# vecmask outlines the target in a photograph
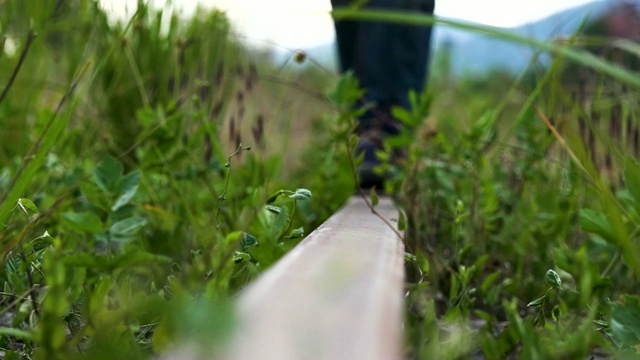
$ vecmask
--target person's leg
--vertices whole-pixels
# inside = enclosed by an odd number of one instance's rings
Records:
[[[339,66],[340,72],[345,72],[355,67],[355,56],[357,45],[357,38],[359,22],[350,20],[344,20],[342,21],[336,21],[334,24],[336,32],[336,37],[338,53]],[[351,0],[331,0],[332,6],[334,8],[348,6]]]
[[[399,124],[391,118],[390,113],[393,106],[409,107],[408,93],[411,89],[421,93],[425,88],[430,50],[431,28],[397,24],[370,22],[361,22],[358,31],[356,58],[353,68],[356,76],[367,91],[367,100],[378,104],[370,116],[376,118],[376,123],[381,124],[385,133],[397,134],[399,130]],[[433,14],[434,6],[434,0],[371,0],[366,5],[371,8],[410,11],[426,14]]]
[[[341,21],[335,23],[336,28],[339,56],[342,71],[352,70],[367,93],[364,102],[375,102],[376,106],[359,119],[358,132],[360,136],[359,152],[364,153],[364,162],[360,169],[361,187],[381,187],[383,178],[372,171],[379,162],[374,152],[381,147],[382,141],[386,136],[400,133],[401,124],[391,117],[391,107],[396,106],[409,107],[408,93],[411,89],[420,92],[425,88],[430,47],[431,28],[375,22]],[[364,6],[368,8],[413,11],[426,14],[433,14],[435,0],[371,0]],[[350,0],[331,0],[334,7],[349,5]]]

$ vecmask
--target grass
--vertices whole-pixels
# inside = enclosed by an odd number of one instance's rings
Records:
[[[284,68],[234,41],[230,25],[221,13],[200,11],[194,19],[180,19],[142,7],[127,24],[112,24],[94,3],[45,1],[39,7],[29,2],[7,1],[0,19],[2,33],[17,51],[0,53],[0,122],[0,203],[1,307],[0,347],[7,359],[152,358],[188,341],[207,343],[209,354],[221,354],[234,326],[230,298],[331,214],[353,191],[351,130],[359,109],[352,107],[361,90],[350,76],[338,78],[312,66],[303,69],[294,60]],[[386,145],[410,148],[406,163],[384,165],[395,177],[387,186],[406,213],[408,224],[405,236],[408,251],[407,276],[406,354],[414,358],[467,358],[481,354],[486,358],[582,358],[603,354],[622,358],[637,356],[640,301],[637,297],[640,164],[636,163],[638,110],[633,100],[640,77],[609,58],[594,55],[579,42],[541,43],[492,28],[396,13],[336,11],[334,16],[452,26],[526,44],[556,54],[551,68],[543,68],[534,63],[519,76],[494,72],[454,81],[446,73],[446,61],[434,61],[431,93],[413,95],[413,109],[395,112],[405,122],[423,125],[414,136],[400,136]],[[579,64],[587,75],[576,83],[574,70]]]
[[[348,194],[333,192],[317,198],[326,200],[326,208],[311,206],[302,179],[289,180],[294,169],[287,160],[300,157],[301,143],[290,139],[292,123],[311,123],[310,113],[301,113],[301,105],[288,99],[303,99],[309,112],[327,105],[305,98],[287,84],[305,85],[296,72],[277,73],[278,67],[246,51],[232,39],[230,26],[220,12],[203,12],[196,18],[185,21],[140,7],[134,18],[126,24],[110,24],[96,4],[67,2],[58,10],[54,0],[38,8],[10,1],[1,21],[5,34],[26,56],[2,54],[3,69],[15,69],[0,74],[7,95],[0,104],[4,127],[13,131],[2,131],[2,172],[0,249],[3,260],[3,310],[8,317],[3,321],[0,342],[6,357],[65,358],[100,358],[119,354],[140,358],[164,351],[195,331],[223,343],[232,326],[228,300],[254,276],[298,242],[310,225],[320,223]],[[28,35],[30,22],[38,35],[29,47],[18,40]],[[203,311],[212,312],[205,323],[191,315]],[[323,186],[335,186],[339,178],[325,182]],[[284,194],[269,201],[271,193]]]
[[[413,226],[409,235],[413,248],[424,254],[423,268],[428,263],[429,284],[417,283],[409,317],[418,328],[410,346],[421,358],[440,350],[444,357],[466,356],[474,351],[459,345],[474,339],[486,358],[584,358],[603,350],[624,358],[634,353],[612,323],[620,320],[610,310],[619,306],[634,313],[626,294],[637,292],[637,226],[633,219],[637,200],[628,190],[635,187],[636,155],[627,147],[637,128],[635,107],[614,91],[623,85],[600,72],[592,71],[585,80],[590,91],[577,97],[576,83],[568,82],[565,75],[577,66],[558,55],[551,66],[529,80],[529,71],[507,83],[500,73],[488,74],[486,81],[472,87],[442,83],[436,78],[433,88],[450,90],[434,95],[431,116],[440,120],[442,132],[414,144],[410,168],[405,170],[402,201]],[[459,324],[458,332],[445,340],[427,336],[440,327],[435,318]],[[463,113],[446,105],[453,89],[455,96],[467,105]],[[551,271],[561,275],[562,282],[554,285],[544,278]],[[620,133],[620,116],[615,116],[616,110],[626,114],[625,133]],[[541,298],[550,287],[561,289],[555,294]],[[462,132],[451,123],[466,124],[470,130]],[[618,160],[600,161],[614,153]],[[508,94],[500,99],[490,94]],[[591,66],[591,60],[580,65]],[[633,93],[631,86],[624,93]]]

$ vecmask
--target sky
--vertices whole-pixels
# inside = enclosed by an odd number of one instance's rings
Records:
[[[255,44],[274,45],[289,49],[314,47],[332,42],[335,35],[329,12],[331,8],[330,0],[155,0],[151,0],[157,7],[170,6],[187,15],[192,14],[199,3],[207,7],[215,7],[226,12],[238,33],[246,40]],[[436,5],[436,15],[495,26],[506,27],[517,26],[543,18],[556,12],[587,3],[593,0],[437,0]],[[133,13],[138,0],[100,0],[106,10],[121,18]]]

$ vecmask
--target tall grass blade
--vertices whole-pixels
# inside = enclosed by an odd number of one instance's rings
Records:
[[[636,87],[640,87],[640,78],[638,74],[601,59],[588,52],[574,49],[566,46],[562,46],[550,41],[544,41],[524,36],[509,30],[485,25],[456,20],[398,11],[337,9],[332,11],[332,16],[337,20],[349,19],[354,20],[375,21],[397,23],[409,25],[424,26],[441,25],[469,31],[528,46],[557,55],[561,55],[573,61],[601,72],[623,83]]]

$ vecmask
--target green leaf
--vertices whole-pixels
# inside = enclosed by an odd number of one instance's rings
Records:
[[[404,210],[400,208],[399,210],[398,229],[400,231],[405,231],[407,227],[407,218],[406,214]]]
[[[555,305],[552,310],[551,315],[553,320],[557,323],[560,316],[560,307],[557,305]]]
[[[81,212],[77,213],[73,212],[62,213],[62,221],[65,226],[71,230],[82,233],[99,233],[103,231],[103,225],[101,220],[95,213],[91,212]]]
[[[636,160],[631,157],[627,156],[625,160],[623,173],[624,181],[626,187],[631,194],[636,203],[636,208],[640,208],[640,164]]]
[[[361,88],[357,78],[352,71],[347,71],[339,78],[337,83],[330,94],[328,94],[328,98],[332,104],[338,107],[352,107],[362,96],[366,92]]]
[[[299,227],[299,228],[291,230],[290,234],[285,238],[291,239],[304,237],[304,229],[303,227]]]
[[[391,159],[391,153],[387,151],[383,150],[375,150],[375,155],[382,163],[386,163],[390,161]]]
[[[23,358],[21,353],[17,351],[7,350],[5,352],[5,360],[22,360]]]
[[[545,282],[550,286],[554,288],[560,289],[562,284],[561,278],[559,276],[554,270],[550,269],[546,272],[545,277]]]
[[[266,205],[265,208],[270,212],[274,214],[279,214],[282,212],[282,208],[280,207],[275,206],[271,205]]]
[[[365,154],[364,152],[357,152],[357,154],[354,158],[354,162],[359,165],[363,163]]]
[[[289,196],[289,197],[294,199],[297,200],[307,200],[311,199],[312,195],[310,190],[306,189],[297,189],[295,193]]]
[[[227,245],[235,245],[242,239],[243,233],[244,232],[239,231],[235,231],[230,233],[225,237],[224,244]]]
[[[110,200],[108,195],[95,184],[92,182],[84,182],[80,184],[80,189],[83,195],[88,201],[91,204],[103,210],[108,212],[110,208]]]
[[[258,245],[258,241],[257,240],[254,236],[248,233],[244,232],[242,234],[241,243],[240,243],[242,251],[245,252],[250,248]]]
[[[244,252],[235,252],[234,255],[234,262],[237,263],[244,261],[249,261],[251,258],[252,257],[248,254]]]
[[[599,326],[603,328],[607,328],[609,327],[609,323],[607,321],[599,320],[594,320],[594,323]]]
[[[481,136],[489,132],[492,128],[497,118],[496,114],[496,110],[487,110],[484,114],[479,117],[477,121],[473,124],[472,131],[473,136]]]
[[[93,314],[102,314],[106,312],[105,308],[105,304],[107,303],[109,294],[111,291],[112,287],[116,285],[109,275],[102,275],[91,288],[92,289],[87,289],[87,294],[84,296],[88,297],[88,302],[86,299],[84,306],[87,306],[88,313]]]
[[[32,341],[34,337],[32,333],[22,330],[14,328],[2,327],[0,327],[0,335],[6,335],[19,339]]]
[[[116,211],[123,206],[129,203],[130,201],[136,193],[140,182],[141,174],[138,170],[130,173],[124,177],[120,179],[120,194],[116,201],[110,210]]]
[[[134,250],[124,253],[120,254],[111,262],[110,267],[112,269],[118,269],[127,268],[135,266],[148,265],[156,263],[171,263],[172,259],[166,256],[161,255],[153,254],[140,250]]]
[[[405,252],[404,254],[404,258],[405,262],[415,262],[417,261],[417,257],[411,253]]]
[[[266,204],[272,204],[276,203],[284,196],[285,192],[285,190],[279,190],[274,193],[266,200]]]
[[[620,344],[622,348],[629,348],[636,347],[640,342],[640,297],[631,295],[624,295],[619,302],[611,304],[611,317],[609,321],[609,327],[612,335]]]
[[[109,230],[113,241],[129,241],[133,235],[147,223],[147,219],[140,217],[132,217],[117,222],[113,224]]]
[[[403,107],[395,106],[391,110],[393,118],[398,120],[410,127],[414,127],[420,125],[420,121],[423,119],[416,119],[414,115]]]
[[[500,271],[494,271],[485,278],[482,283],[480,287],[480,290],[484,293],[488,292],[500,275]]]
[[[24,214],[30,215],[29,212],[36,214],[38,213],[38,210],[34,203],[30,200],[26,198],[19,198],[18,201],[18,206],[26,213]]]
[[[597,234],[601,236],[606,240],[613,243],[617,242],[616,240],[615,233],[612,228],[610,223],[605,214],[588,209],[583,209],[578,212],[579,220],[580,227],[585,231]]]
[[[95,256],[85,253],[80,253],[76,254],[71,254],[66,256],[61,260],[64,264],[69,266],[89,268],[107,269],[109,264],[109,260],[104,256],[97,255]]]
[[[43,249],[51,245],[52,244],[54,239],[49,234],[47,230],[43,235],[36,238],[32,240],[31,245],[34,251],[38,251]]]
[[[544,327],[546,323],[546,319],[545,316],[544,311],[541,307],[540,310],[537,315],[533,322],[534,326],[540,325],[538,326]]]
[[[351,149],[355,148],[357,145],[359,140],[357,135],[355,134],[351,134],[349,137],[348,142],[350,150]]]
[[[375,187],[372,187],[370,190],[370,194],[372,205],[373,206],[377,206],[379,203],[379,199],[377,194],[375,190]]]
[[[20,256],[10,253],[7,257],[5,268],[5,270],[8,276],[9,283],[14,286],[21,282],[20,278],[21,272],[20,267],[22,260]]]
[[[275,215],[271,223],[271,227],[270,232],[273,237],[276,238],[283,236],[290,223],[290,220],[287,208],[285,207],[281,213]]]
[[[118,183],[123,171],[123,165],[111,156],[107,156],[102,161],[93,171],[94,178],[99,188],[106,193],[116,193]]]

